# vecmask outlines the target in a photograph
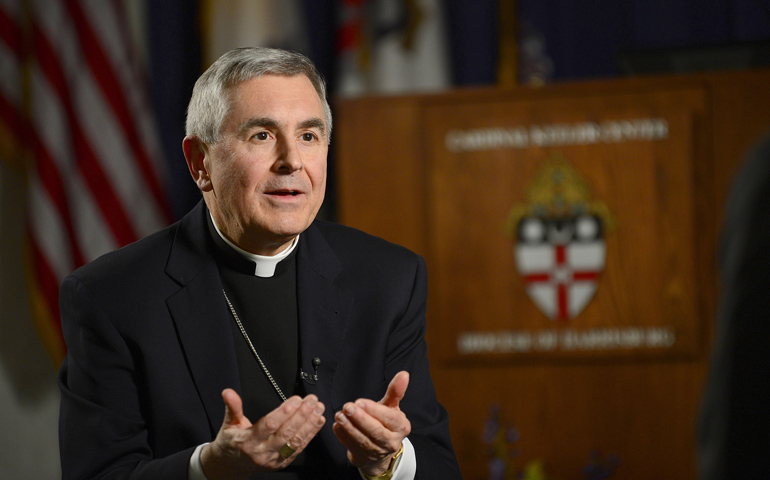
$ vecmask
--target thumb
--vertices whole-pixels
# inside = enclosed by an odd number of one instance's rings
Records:
[[[222,392],[222,396],[225,406],[225,414],[223,424],[223,426],[234,425],[241,425],[246,418],[243,414],[242,401],[241,397],[232,389],[228,388]]]
[[[406,392],[409,382],[410,377],[408,372],[402,371],[397,373],[391,381],[384,396],[379,403],[392,408],[398,408],[400,402],[403,398]]]

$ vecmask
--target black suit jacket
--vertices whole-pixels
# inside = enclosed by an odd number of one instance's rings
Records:
[[[206,223],[207,210],[202,202],[180,222],[141,241],[104,256],[72,273],[62,284],[60,298],[62,325],[68,351],[58,377],[61,391],[60,442],[63,478],[123,478],[186,479],[189,459],[194,447],[215,437],[225,415],[221,392],[227,386],[241,391],[229,313],[221,292],[222,286]],[[312,371],[311,359],[320,357],[319,383],[305,387],[326,405],[327,423],[313,442],[322,442],[323,457],[316,460],[314,478],[360,478],[347,461],[345,451],[332,432],[333,415],[345,402],[361,398],[381,399],[391,378],[400,370],[410,371],[410,384],[401,406],[413,425],[410,439],[416,450],[419,478],[461,478],[449,438],[447,413],[437,401],[428,368],[425,343],[426,271],[423,259],[405,249],[347,227],[316,220],[301,236],[297,254],[297,274],[300,360],[303,371]]]
[[[708,380],[699,421],[699,469],[702,480],[769,478],[770,469],[770,337],[770,131],[750,153],[734,181],[725,211],[720,257],[721,296],[718,311],[718,322]]]

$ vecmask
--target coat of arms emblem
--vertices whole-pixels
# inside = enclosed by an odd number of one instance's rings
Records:
[[[593,200],[589,184],[562,155],[557,154],[550,157],[527,190],[527,204],[512,207],[506,223],[507,230],[514,240],[514,255],[518,271],[524,279],[527,293],[543,314],[556,321],[565,322],[576,317],[587,305],[596,291],[600,275],[604,269],[606,255],[605,234],[614,227],[614,220],[604,203]]]

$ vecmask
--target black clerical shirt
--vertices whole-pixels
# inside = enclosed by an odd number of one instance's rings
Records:
[[[224,289],[250,340],[261,359],[277,384],[287,398],[293,395],[305,396],[304,387],[299,375],[299,342],[296,279],[296,248],[285,258],[277,264],[274,275],[270,277],[255,276],[255,263],[237,252],[224,241],[214,227],[213,222],[209,216],[209,229],[215,245],[215,255]],[[237,393],[242,397],[244,415],[254,423],[279,406],[283,401],[263,370],[235,320],[231,316],[231,326],[238,365],[241,388]],[[289,468],[283,471],[252,476],[251,479],[280,479],[303,478],[297,471],[306,463],[306,454],[319,442],[311,442],[309,448],[297,457]]]

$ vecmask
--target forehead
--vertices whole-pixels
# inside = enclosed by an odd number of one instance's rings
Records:
[[[267,74],[239,83],[229,89],[230,108],[227,121],[239,121],[256,116],[282,117],[286,120],[294,119],[299,121],[303,121],[309,118],[323,118],[323,106],[320,98],[308,77],[304,75],[286,76]]]

